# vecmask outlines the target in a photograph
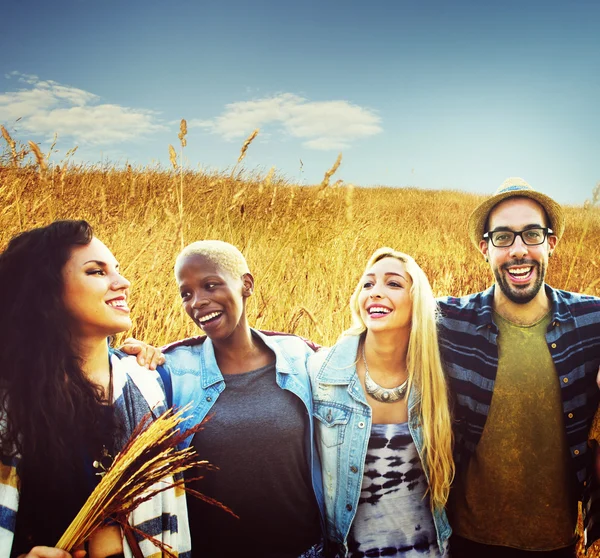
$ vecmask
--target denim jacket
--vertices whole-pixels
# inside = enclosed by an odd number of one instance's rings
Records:
[[[338,544],[343,545],[346,554],[348,533],[355,516],[360,496],[366,457],[372,422],[372,413],[356,371],[356,362],[359,336],[349,336],[343,338],[330,349],[321,350],[310,357],[308,366],[312,384],[317,437],[322,465],[325,502],[326,529],[328,538]],[[421,397],[413,385],[408,398],[408,424],[410,433],[420,457],[425,475],[429,478],[423,454],[423,439],[420,418],[416,411]],[[436,510],[433,515],[440,552],[444,553],[444,544],[452,532],[444,510]]]
[[[173,403],[175,407],[182,407],[191,403],[191,409],[185,413],[188,418],[180,427],[187,429],[201,422],[208,414],[226,385],[216,360],[213,342],[208,338],[203,336],[177,342],[162,348],[166,358],[166,367],[172,379]],[[253,335],[259,337],[276,356],[276,383],[283,389],[290,391],[302,401],[306,409],[309,426],[305,443],[308,466],[311,472],[312,484],[322,523],[324,516],[322,477],[318,453],[315,444],[311,386],[307,372],[307,358],[314,350],[304,339],[293,335],[257,331],[252,329]],[[192,435],[186,439],[187,444],[191,443]]]

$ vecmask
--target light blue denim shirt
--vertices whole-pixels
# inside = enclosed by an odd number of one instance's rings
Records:
[[[201,422],[208,414],[220,395],[227,387],[217,363],[212,342],[208,337],[200,337],[172,344],[163,349],[166,359],[166,367],[172,379],[173,399],[174,406],[181,407],[191,403],[191,409],[185,414],[189,417],[180,427],[187,429]],[[298,397],[305,405],[309,427],[306,439],[306,453],[311,474],[313,488],[318,505],[322,522],[324,517],[322,477],[319,458],[315,443],[311,387],[307,371],[307,359],[314,351],[304,340],[294,335],[264,333],[252,328],[252,334],[260,338],[276,356],[276,382],[281,388],[289,391]],[[191,443],[192,435],[186,439],[187,444]]]
[[[329,539],[347,548],[346,543],[359,501],[372,422],[372,413],[356,371],[356,364],[359,336],[349,336],[343,338],[330,349],[324,349],[310,356],[308,368],[313,388],[314,413],[316,420],[316,432],[322,467],[325,504],[326,532]],[[423,438],[420,417],[416,410],[421,398],[414,386],[410,392],[408,402],[408,424],[410,433],[418,452],[425,475],[429,478],[423,454]],[[440,552],[444,553],[444,543],[452,533],[444,510],[436,510],[433,515]]]

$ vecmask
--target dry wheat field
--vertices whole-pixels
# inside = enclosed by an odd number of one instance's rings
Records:
[[[184,244],[201,239],[221,239],[235,244],[245,254],[256,281],[256,291],[249,304],[250,323],[259,328],[297,333],[324,345],[332,344],[350,322],[348,300],[369,255],[380,246],[389,246],[413,255],[426,272],[436,295],[460,295],[484,289],[493,282],[490,270],[469,240],[466,231],[467,216],[483,197],[456,191],[434,191],[411,188],[360,188],[332,179],[340,160],[325,173],[321,185],[303,186],[293,185],[272,172],[245,171],[241,165],[252,138],[245,143],[237,163],[231,170],[215,173],[194,172],[180,162],[185,159],[185,135],[183,125],[177,150],[169,145],[171,167],[119,168],[108,165],[69,165],[68,158],[53,165],[32,141],[27,147],[16,143],[3,128],[6,149],[0,159],[0,250],[17,232],[63,218],[86,218],[120,261],[123,274],[133,283],[130,298],[134,327],[128,334],[157,345],[199,333],[182,311],[172,272],[175,257]],[[591,186],[587,206],[567,206],[567,229],[549,265],[548,282],[555,287],[600,296],[600,184]],[[481,184],[481,191],[493,193],[499,184]],[[588,556],[600,556],[593,550]]]

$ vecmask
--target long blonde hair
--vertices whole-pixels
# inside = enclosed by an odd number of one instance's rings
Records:
[[[412,280],[412,286],[410,292],[412,303],[411,331],[407,353],[407,368],[409,380],[409,392],[415,385],[421,393],[420,412],[423,434],[423,451],[429,476],[429,485],[431,508],[443,509],[447,501],[455,470],[452,455],[452,445],[453,441],[447,384],[441,361],[438,343],[437,324],[438,309],[427,277],[412,257],[387,247],[383,247],[375,251],[367,263],[366,270],[370,269],[377,262],[388,257],[394,258],[403,263]],[[362,288],[362,280],[355,289],[350,302],[353,321],[352,326],[342,335],[362,335],[367,329],[361,317],[358,298]]]

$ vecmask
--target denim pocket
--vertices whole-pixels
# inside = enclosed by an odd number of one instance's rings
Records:
[[[329,403],[322,403],[315,400],[313,415],[317,420],[315,423],[321,443],[327,447],[333,447],[343,443],[345,432],[351,413],[349,408]]]

